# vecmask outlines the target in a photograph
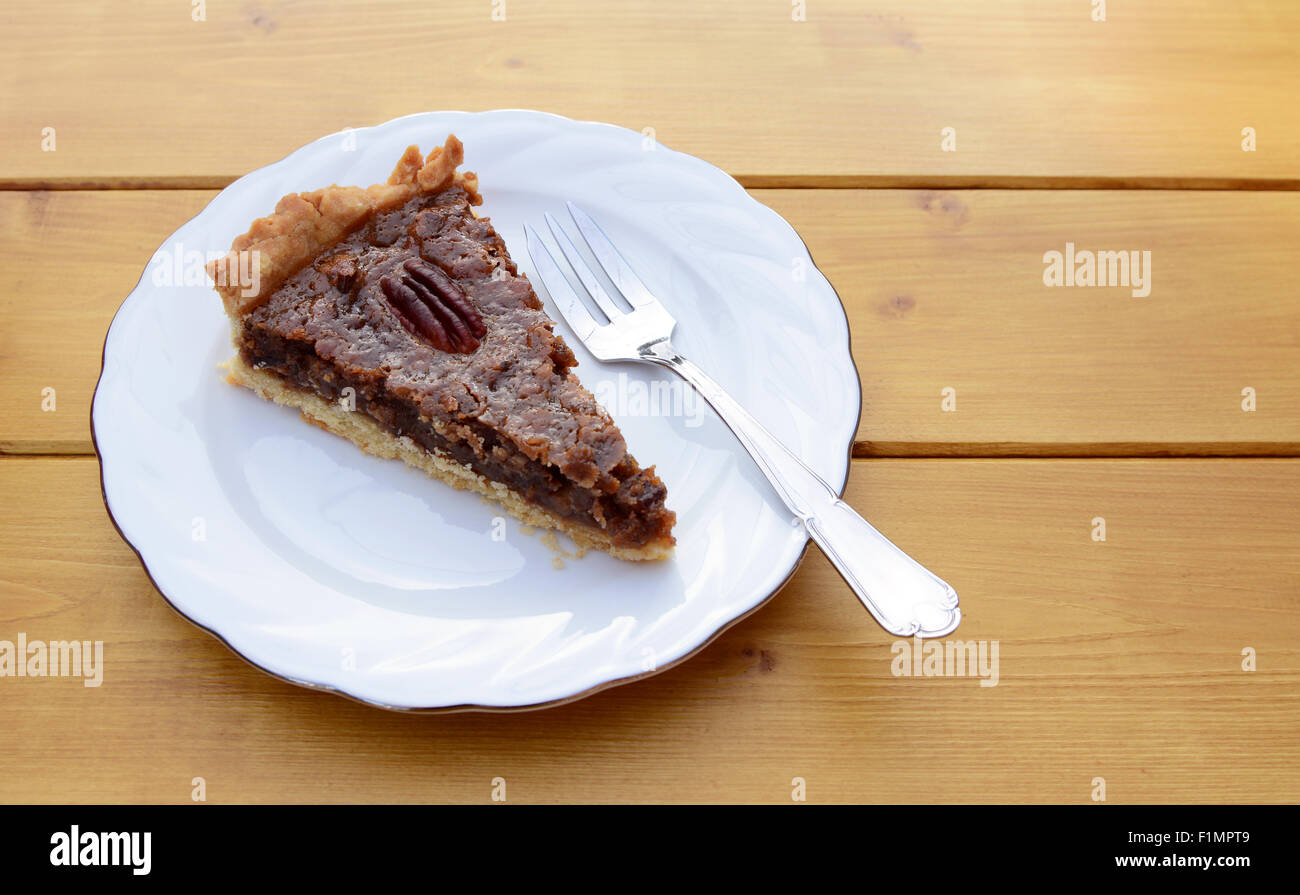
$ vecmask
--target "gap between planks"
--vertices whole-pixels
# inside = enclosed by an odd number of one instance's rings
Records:
[[[1300,444],[1292,442],[1069,443],[941,443],[871,442],[855,441],[851,456],[856,459],[883,458],[909,459],[930,458],[1045,459],[1143,459],[1288,458],[1300,457]]]
[[[990,459],[995,460],[1032,459],[1227,459],[1300,458],[1300,444],[1290,442],[1270,443],[1133,443],[1061,444],[1011,443],[934,443],[862,442],[854,442],[851,454],[852,459]],[[10,446],[0,446],[0,459],[64,459],[93,458],[97,455],[84,444],[54,443],[26,443]]]
[[[1088,176],[983,175],[771,175],[738,174],[732,175],[745,189],[821,189],[996,190],[1170,190],[1193,191],[1300,191],[1300,178],[1245,178],[1134,176],[1124,177]],[[62,177],[52,178],[0,178],[0,191],[222,190],[239,176],[213,176],[121,177],[91,178]]]

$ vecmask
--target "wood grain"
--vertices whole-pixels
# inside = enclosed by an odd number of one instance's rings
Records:
[[[858,454],[904,456],[981,455],[1300,454],[1300,293],[1295,289],[1294,246],[1300,243],[1300,194],[1261,192],[796,190],[757,190],[752,194],[786,217],[802,236],[847,308],[864,395]],[[116,307],[137,282],[155,248],[214,195],[205,191],[0,192],[0,254],[23,262],[0,267],[0,309],[8,323],[0,333],[0,450],[12,453],[90,453],[88,417],[105,331]],[[1068,241],[1085,250],[1151,251],[1151,293],[1142,299],[1123,288],[1044,287],[1044,252],[1063,251]],[[55,388],[56,412],[42,410],[42,389]],[[1255,389],[1256,411],[1242,411],[1242,388]],[[944,388],[955,389],[956,412],[941,409]],[[86,240],[87,221],[95,224],[95,239]]]
[[[860,2],[825,0],[804,4],[806,21],[793,21],[794,3],[680,0],[609,4],[581,0],[509,1],[505,21],[494,22],[491,0],[432,6],[389,0],[368,3],[362,16],[350,6],[278,0],[206,4],[206,21],[192,21],[192,3],[140,0],[126,14],[117,4],[49,0],[7,12],[0,58],[0,93],[7,98],[0,135],[0,184],[19,188],[106,186],[218,187],[325,134],[430,109],[532,108],[654,132],[665,145],[701,156],[753,186],[1021,186],[1300,187],[1300,122],[1293,99],[1300,91],[1300,7],[1288,0],[1111,3],[1105,23],[1091,21],[1091,4],[1074,0]],[[941,130],[956,128],[956,151],[941,151]],[[1242,128],[1256,130],[1256,152],[1242,152]],[[55,151],[42,151],[43,128],[54,128]]]
[[[506,778],[508,799],[517,802],[789,801],[792,777],[805,777],[810,801],[1089,802],[1093,777],[1105,777],[1109,802],[1293,802],[1300,798],[1300,643],[1294,589],[1300,570],[1293,537],[1300,520],[1300,460],[867,460],[855,462],[848,499],[920,559],[945,575],[964,596],[963,640],[999,640],[999,683],[982,689],[973,678],[904,678],[891,675],[891,638],[873,624],[815,549],[785,592],[690,661],[655,677],[560,708],[526,714],[396,715],[274,681],[168,610],[104,515],[94,461],[83,457],[0,460],[0,540],[6,547],[0,638],[104,640],[106,673],[99,689],[69,678],[0,679],[1,801],[189,802],[192,777],[203,776],[210,802],[410,801],[489,802],[493,776]],[[1090,538],[1095,515],[1107,519],[1107,541]],[[1258,671],[1241,670],[1243,648],[1257,651]]]
[[[0,256],[10,261],[0,269],[0,312],[7,320],[0,337],[0,452],[85,453],[92,450],[89,439],[90,405],[101,364],[104,336],[115,311],[147,270],[151,257],[167,237],[204,206],[215,193],[176,191],[117,191],[84,193],[0,193]],[[47,410],[45,389],[53,389],[54,410]]]
[[[794,223],[846,305],[865,399],[859,435],[863,453],[883,455],[974,455],[1295,454],[1300,447],[1300,305],[1291,264],[1300,235],[1300,196],[1284,193],[1057,191],[871,191],[765,192],[758,196]],[[1065,252],[1067,242],[1084,251],[1150,251],[1151,294],[1137,298],[1130,287],[1045,287],[1045,252]],[[956,411],[945,413],[941,396],[944,388],[954,389]],[[1255,389],[1255,411],[1243,411],[1242,388]]]

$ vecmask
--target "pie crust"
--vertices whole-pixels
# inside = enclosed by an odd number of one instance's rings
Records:
[[[617,425],[571,372],[576,360],[488,220],[473,211],[481,202],[476,175],[458,172],[464,148],[454,135],[423,158],[414,145],[405,151],[387,182],[369,187],[334,186],[282,198],[274,211],[234,240],[229,254],[208,266],[231,322],[237,354],[227,365],[227,380],[299,411],[304,419],[350,440],[372,455],[401,460],[454,487],[478,492],[529,525],[562,531],[580,545],[631,560],[662,559],[672,554],[674,513],[663,505],[667,490],[652,468],[641,468],[629,453]],[[254,287],[225,273],[255,270]]]

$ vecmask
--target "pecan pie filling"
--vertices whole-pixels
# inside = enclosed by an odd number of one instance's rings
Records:
[[[477,194],[458,181],[436,191],[418,193],[400,204],[374,210],[320,254],[283,280],[264,302],[242,314],[235,332],[240,357],[246,367],[272,374],[291,388],[310,393],[368,418],[392,436],[409,438],[427,451],[446,455],[565,521],[602,533],[617,548],[642,548],[649,544],[671,544],[675,514],[664,506],[666,488],[651,467],[642,469],[628,452],[618,427],[570,371],[577,362],[488,220],[473,215]]]

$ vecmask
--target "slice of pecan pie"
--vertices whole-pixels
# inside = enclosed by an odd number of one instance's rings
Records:
[[[349,439],[373,455],[401,459],[450,485],[484,494],[526,524],[561,530],[579,543],[628,560],[660,559],[672,553],[675,514],[665,507],[665,486],[652,469],[638,466],[613,420],[574,376],[575,358],[488,220],[475,215],[472,207],[481,203],[475,174],[458,172],[464,147],[451,136],[424,159],[414,145],[406,150],[387,183],[366,188],[333,186],[287,197],[234,241],[230,254],[208,266],[229,314],[237,355],[228,363],[228,379],[278,403],[296,407],[305,419]]]

